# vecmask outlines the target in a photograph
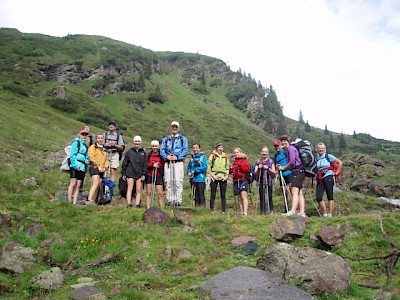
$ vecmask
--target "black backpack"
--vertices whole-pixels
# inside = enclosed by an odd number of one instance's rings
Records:
[[[316,163],[317,165],[316,152],[309,141],[300,140],[293,143],[291,144],[296,147],[299,152],[300,158],[303,166],[305,170],[305,175],[308,177],[315,177],[317,170]]]

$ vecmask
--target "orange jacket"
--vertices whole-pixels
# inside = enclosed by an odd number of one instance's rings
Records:
[[[88,150],[88,154],[90,159],[91,164],[92,164],[97,168],[102,167],[106,169],[108,168],[107,152],[102,147],[98,147],[96,146],[98,145],[94,144],[90,146]]]

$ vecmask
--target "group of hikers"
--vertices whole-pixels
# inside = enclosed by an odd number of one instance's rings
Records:
[[[205,191],[208,184],[210,191],[209,209],[215,212],[215,200],[218,187],[220,191],[221,210],[224,214],[227,208],[226,197],[229,176],[232,175],[233,193],[237,198],[241,214],[247,217],[249,205],[248,194],[252,182],[256,182],[260,214],[272,213],[274,209],[272,198],[274,181],[279,181],[285,200],[285,216],[291,216],[297,214],[306,218],[303,185],[306,172],[298,149],[291,144],[288,136],[284,135],[273,143],[275,154],[271,159],[267,145],[261,148],[259,159],[251,166],[247,157],[238,146],[234,149],[232,159],[224,150],[224,144],[220,142],[216,143],[215,148],[208,157],[201,151],[201,144],[192,143],[192,152],[185,171],[185,160],[189,153],[188,138],[180,132],[180,123],[174,120],[170,126],[170,134],[162,139],[161,146],[158,140],[151,141],[151,149],[147,154],[140,136],[133,136],[133,147],[126,151],[122,161],[122,152],[125,150],[125,143],[113,120],[108,125],[109,132],[95,135],[91,134],[89,125],[84,126],[72,143],[69,159],[70,183],[68,187],[68,201],[77,204],[78,195],[88,169],[91,179],[91,187],[85,205],[95,204],[100,192],[102,183],[106,182],[111,191],[112,198],[117,170],[122,162],[120,183],[126,184],[126,207],[141,207],[141,197],[142,187],[146,186],[146,209],[153,207],[153,201],[156,193],[160,209],[165,206],[165,196],[168,205],[177,208],[182,205],[183,186],[185,174],[189,177],[194,205],[206,207]],[[331,217],[334,212],[333,190],[335,182],[335,176],[341,172],[343,162],[333,155],[326,153],[326,146],[320,142],[317,146],[317,176],[316,197],[322,217]],[[328,209],[322,200],[325,191],[330,205]],[[292,200],[291,208],[288,207],[288,197]],[[331,167],[334,161],[338,168]]]

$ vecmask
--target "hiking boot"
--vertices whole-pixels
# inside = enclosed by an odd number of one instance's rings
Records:
[[[328,213],[324,213],[323,216],[324,218],[328,217]]]
[[[299,216],[306,218],[307,218],[307,215],[304,213],[299,213]]]
[[[94,205],[95,204],[94,201],[90,200],[88,200],[84,202],[84,205]]]
[[[291,210],[286,213],[282,214],[284,216],[292,216],[296,214],[297,213],[293,213]]]
[[[331,212],[330,214],[329,212],[327,215],[328,218],[331,218],[332,216]]]
[[[136,208],[140,208],[140,204],[136,204],[135,208],[136,206]]]

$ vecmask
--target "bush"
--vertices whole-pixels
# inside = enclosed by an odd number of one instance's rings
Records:
[[[8,90],[14,93],[27,97],[29,97],[29,94],[27,90],[22,86],[18,83],[14,82],[10,83],[7,83],[3,84],[3,88],[4,90]]]
[[[55,98],[51,98],[46,101],[47,104],[54,108],[67,113],[75,113],[79,112],[79,100],[75,99],[65,99]]]
[[[104,128],[108,123],[110,119],[109,115],[106,115],[96,110],[88,110],[90,111],[86,111],[83,115],[78,118],[78,121],[80,121],[84,123],[92,124],[92,125],[100,128]]]

